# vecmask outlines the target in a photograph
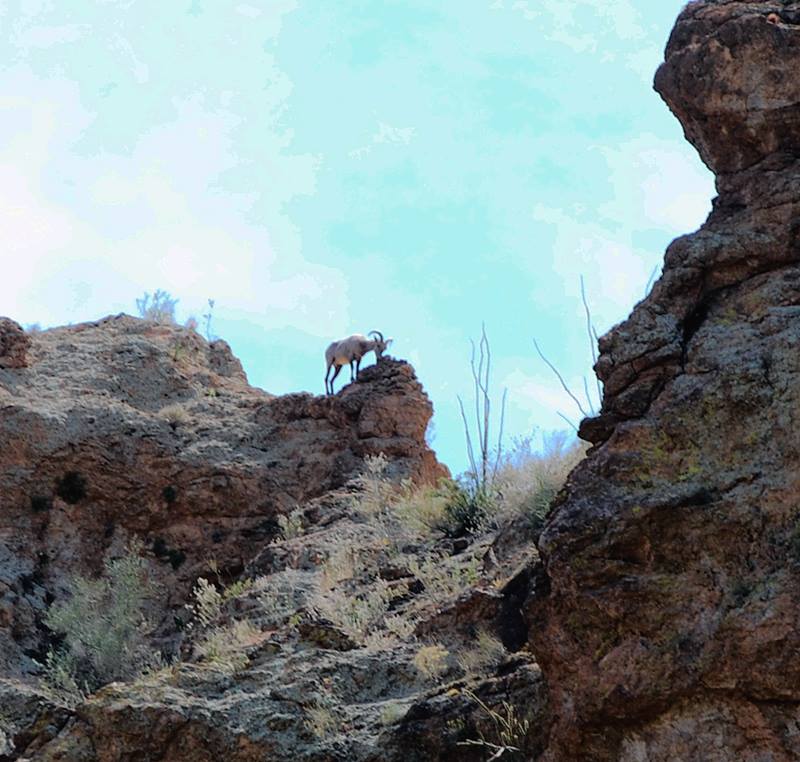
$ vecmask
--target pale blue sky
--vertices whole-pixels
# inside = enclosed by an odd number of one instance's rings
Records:
[[[469,343],[485,320],[495,356],[495,382],[509,388],[508,433],[563,427],[558,410],[578,421],[575,409],[533,351],[534,336],[574,385],[590,365],[577,279],[584,273],[598,328],[604,330],[630,312],[672,237],[695,229],[707,214],[714,183],[650,84],[681,2],[670,0],[384,0],[116,1],[0,0],[0,236],[4,276],[0,284],[0,311],[24,323],[62,324],[133,309],[142,291],[164,288],[179,298],[179,317],[203,313],[207,297],[217,299],[215,332],[231,343],[253,383],[275,393],[323,390],[323,350],[330,339],[375,328],[395,337],[394,354],[412,360],[436,407],[435,449],[457,471],[466,465],[455,394],[469,392]]]

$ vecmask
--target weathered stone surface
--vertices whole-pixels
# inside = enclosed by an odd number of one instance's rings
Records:
[[[359,380],[331,398],[300,394],[276,397],[249,386],[239,363],[222,340],[209,344],[195,332],[118,315],[92,323],[45,331],[29,337],[10,329],[1,335],[18,336],[29,345],[27,367],[0,370],[0,590],[0,670],[13,675],[35,668],[30,657],[42,659],[47,637],[39,625],[46,603],[62,595],[70,574],[99,572],[108,553],[119,553],[131,537],[142,538],[159,569],[172,612],[180,616],[189,587],[210,559],[216,559],[224,574],[236,575],[277,532],[276,517],[343,485],[363,468],[363,457],[384,452],[392,459],[393,476],[432,481],[445,472],[423,441],[432,406],[408,364],[388,359],[363,371]],[[14,343],[2,340],[3,351],[20,359]]]
[[[30,344],[30,339],[20,325],[14,321],[4,317],[0,317],[0,368],[12,369],[25,367],[27,363],[27,351]]]
[[[0,762],[332,762],[442,761],[480,762],[486,750],[458,742],[497,732],[492,719],[473,696],[502,711],[506,700],[531,724],[514,739],[530,755],[542,749],[547,703],[541,672],[528,654],[503,654],[468,669],[459,664],[460,655],[472,653],[476,634],[484,628],[521,647],[519,578],[506,585],[501,572],[435,597],[424,592],[436,575],[418,580],[408,568],[415,552],[477,563],[489,543],[431,539],[429,547],[412,538],[393,545],[385,525],[360,506],[357,488],[348,481],[362,471],[366,455],[386,454],[390,478],[432,481],[447,473],[423,441],[432,407],[408,364],[386,358],[332,398],[293,394],[277,398],[251,387],[225,342],[206,343],[195,332],[121,316],[33,335],[27,367],[0,371],[0,626]],[[38,665],[54,641],[42,622],[47,605],[64,597],[70,576],[100,572],[103,559],[120,554],[131,537],[144,539],[147,567],[158,582],[162,621],[152,645],[173,660],[167,667],[128,683],[111,683],[84,699],[45,692]],[[218,574],[217,583],[246,579],[250,582],[217,613],[213,624],[187,624],[186,597],[197,576]],[[339,611],[353,601],[365,602],[382,586],[389,591],[374,640]],[[419,648],[432,643],[448,650],[443,671],[428,675],[415,664]],[[234,642],[236,666],[209,658],[202,645],[207,632],[215,632],[221,646]],[[514,534],[513,548],[496,542],[492,561],[528,557],[532,545]],[[278,534],[277,518],[299,508],[303,518],[285,538]],[[401,613],[409,636],[393,636],[383,619]],[[248,623],[246,637],[232,642],[235,623]],[[327,606],[323,595],[334,586],[336,593]]]
[[[679,17],[655,84],[708,165],[717,172],[718,197],[707,223],[695,234],[677,239],[668,249],[662,278],[629,319],[601,339],[597,371],[606,388],[600,417],[583,423],[581,432],[597,446],[572,475],[539,540],[544,566],[538,571],[528,605],[532,645],[547,680],[555,722],[545,760],[796,760],[800,700],[800,496],[798,441],[800,405],[800,257],[796,224],[800,214],[800,25],[800,2],[691,2]]]

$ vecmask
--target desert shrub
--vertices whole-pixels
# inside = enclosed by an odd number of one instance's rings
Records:
[[[255,582],[255,587],[261,609],[268,625],[275,627],[283,624],[305,606],[310,595],[309,591],[310,585],[308,578],[311,573],[288,569],[281,572],[258,578]]]
[[[111,681],[132,679],[159,662],[159,657],[147,645],[146,638],[153,628],[145,614],[146,603],[156,591],[148,578],[146,564],[137,545],[131,545],[123,557],[106,562],[103,576],[96,580],[76,575],[71,581],[72,595],[69,600],[52,605],[44,619],[50,629],[64,637],[61,649],[50,651],[45,666],[45,679],[56,691],[73,695],[77,692],[90,692]]]
[[[298,507],[288,514],[278,516],[277,521],[280,531],[282,539],[289,540],[302,536],[304,533],[304,514],[302,509]]]
[[[339,590],[333,590],[319,596],[315,599],[313,607],[318,614],[330,620],[355,639],[362,640],[381,624],[390,604],[392,597],[387,582],[377,579],[368,588],[356,594],[352,594]]]
[[[395,499],[396,489],[392,482],[386,476],[388,461],[384,453],[374,456],[366,456],[364,460],[364,472],[353,480],[353,484],[359,491],[354,498],[355,506],[368,517],[378,516],[389,509]]]
[[[446,673],[449,669],[448,659],[449,655],[449,651],[439,644],[432,644],[420,647],[414,657],[413,661],[414,665],[420,674],[426,679],[434,681]]]
[[[319,584],[321,591],[327,591],[332,589],[340,583],[355,578],[364,568],[364,562],[359,556],[357,549],[350,547],[337,547],[329,556],[321,567]]]
[[[143,319],[163,324],[176,324],[175,309],[178,299],[172,298],[168,292],[158,289],[152,295],[146,291],[141,298],[136,300],[136,306],[139,316]]]
[[[194,651],[206,665],[222,672],[232,673],[244,668],[249,663],[244,648],[258,641],[260,630],[247,620],[239,620],[227,623],[220,623],[225,603],[249,591],[255,585],[251,579],[239,580],[220,590],[205,578],[199,577],[192,592],[192,602],[185,607],[192,612],[192,619],[187,628],[199,632]]]
[[[472,479],[466,479],[461,481],[451,482],[446,496],[445,511],[445,523],[443,529],[448,536],[455,537],[476,534],[486,529],[497,508],[497,503],[494,488]]]
[[[496,484],[499,493],[498,510],[504,519],[524,516],[535,531],[541,528],[551,503],[563,485],[569,473],[585,455],[586,444],[571,440],[565,432],[559,432],[544,437],[544,445],[541,451],[535,451],[532,438],[528,437],[516,440],[512,448],[503,459],[497,475]]]
[[[180,425],[184,425],[190,422],[191,418],[185,408],[181,405],[176,403],[161,408],[158,413],[159,417],[166,421],[174,430]]]
[[[192,592],[192,603],[185,605],[191,611],[193,620],[189,627],[199,626],[204,628],[210,626],[220,615],[223,603],[223,596],[212,583],[203,577],[199,577]]]
[[[426,485],[417,488],[408,480],[401,483],[401,491],[393,510],[394,515],[402,528],[406,531],[425,538],[439,534],[447,533],[449,520],[447,509],[452,499],[453,485],[449,479],[443,479],[436,486]]]
[[[502,663],[506,655],[505,648],[500,640],[485,629],[480,629],[470,647],[459,652],[458,657],[458,664],[466,674],[479,673],[494,669]]]
[[[245,648],[258,642],[261,632],[257,627],[247,620],[238,620],[226,625],[212,627],[201,637],[196,646],[196,654],[201,658],[205,665],[219,671],[230,674],[237,672],[245,668],[249,661]]]
[[[438,555],[420,560],[415,558],[409,562],[409,570],[423,585],[423,598],[436,603],[440,603],[454,595],[462,592],[477,583],[480,576],[480,560],[475,557],[460,558],[457,560]]]
[[[416,620],[407,618],[399,615],[391,615],[384,618],[383,626],[386,630],[400,640],[406,641],[412,638],[417,624]]]

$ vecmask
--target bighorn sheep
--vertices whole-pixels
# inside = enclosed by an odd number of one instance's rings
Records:
[[[344,364],[349,364],[351,372],[351,382],[357,379],[362,357],[370,351],[375,351],[376,360],[380,360],[384,352],[392,342],[393,338],[385,339],[380,331],[371,331],[368,335],[377,337],[372,340],[361,334],[355,334],[331,343],[326,350],[325,355],[327,368],[325,378],[326,394],[333,394],[333,383]],[[334,374],[329,381],[330,370],[335,366]]]

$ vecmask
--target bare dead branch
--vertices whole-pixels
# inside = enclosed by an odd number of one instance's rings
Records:
[[[580,283],[581,297],[586,317],[587,329],[592,359],[593,369],[597,362],[597,348],[598,340],[596,331],[591,317],[591,313],[586,296],[584,280],[583,275],[580,275]],[[597,387],[598,399],[598,404],[602,404],[602,390],[599,379],[595,378]],[[594,409],[587,388],[586,393],[592,414],[594,414]]]
[[[583,417],[589,417],[580,401],[569,388],[563,377],[557,369],[545,356],[541,350],[536,340],[534,338],[533,342],[537,352],[541,358],[556,376],[560,382],[563,388],[577,406]]]

